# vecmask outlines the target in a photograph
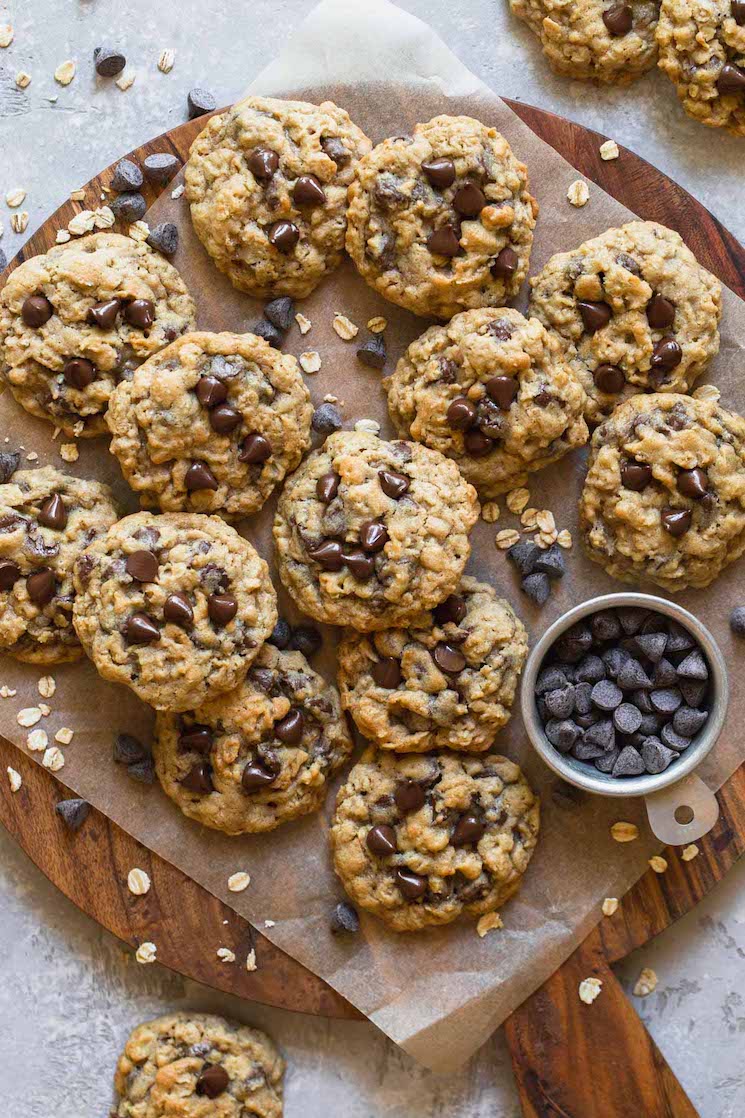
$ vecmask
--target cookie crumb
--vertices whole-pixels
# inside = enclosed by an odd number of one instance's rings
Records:
[[[489,931],[503,928],[503,922],[498,912],[491,912],[483,915],[478,921],[476,927],[477,933],[481,939],[486,936]]]
[[[359,329],[349,318],[342,314],[336,313],[333,319],[332,324],[335,331],[339,337],[346,341],[350,341],[357,336]]]
[[[239,871],[230,876],[228,880],[228,887],[231,892],[242,892],[249,886],[251,878],[249,874],[244,871]]]
[[[613,915],[618,910],[619,902],[617,898],[613,897],[606,897],[602,904],[602,914],[608,917]]]
[[[234,963],[236,958],[235,953],[230,949],[226,947],[219,947],[216,953],[218,958],[223,962],[228,963]]]
[[[84,209],[74,216],[68,224],[68,231],[72,234],[78,236],[92,231],[95,224],[95,216],[93,211],[89,209]]]
[[[264,924],[265,928],[270,928],[275,927],[276,923],[275,921],[270,919],[265,919]]]
[[[184,193],[185,189],[185,185],[183,183],[179,183],[174,189],[171,193],[171,199],[175,200],[179,199]]]
[[[151,881],[149,875],[142,869],[135,867],[129,871],[127,879],[127,885],[130,892],[136,896],[141,896],[147,894],[151,886]]]
[[[159,56],[157,64],[158,70],[165,74],[170,73],[173,68],[175,60],[175,49],[167,48],[162,50]]]
[[[589,189],[587,183],[582,180],[575,180],[568,188],[566,197],[570,204],[578,208],[585,206],[589,199]]]
[[[611,836],[616,842],[623,843],[634,841],[638,838],[639,833],[638,828],[634,823],[620,821],[613,824],[610,830]]]
[[[76,71],[76,63],[72,60],[67,60],[58,65],[54,72],[54,78],[60,85],[65,86],[69,85],[74,79]]]
[[[150,964],[156,962],[157,947],[153,942],[146,941],[139,946],[135,954],[136,962],[143,964]]]
[[[31,82],[31,75],[24,71],[19,71],[16,75],[15,82],[19,89],[26,89]]]
[[[12,698],[17,694],[17,690],[9,688],[7,685],[2,685],[0,688],[0,698]]]
[[[298,360],[304,372],[310,374],[317,373],[321,368],[321,359],[320,354],[316,351],[307,351],[300,354]]]
[[[253,972],[257,970],[257,965],[255,949],[252,948],[248,953],[245,966],[246,971]]]
[[[664,857],[657,855],[648,860],[649,865],[654,872],[660,874],[665,872],[668,867],[668,863]]]
[[[690,844],[684,848],[681,854],[682,859],[687,862],[691,861],[697,857],[700,852],[699,847],[695,844]]]
[[[22,785],[22,778],[19,772],[10,766],[7,766],[7,773],[11,791],[13,793],[18,792]]]
[[[357,421],[354,425],[354,429],[359,432],[366,432],[375,435],[379,435],[380,431],[380,424],[372,419],[364,418]]]
[[[595,977],[590,977],[583,980],[579,986],[579,997],[582,1002],[589,1005],[593,1003],[601,992],[602,984],[602,980]]]
[[[658,978],[654,970],[650,968],[643,968],[641,971],[633,989],[634,996],[639,997],[647,997],[654,991],[658,983]]]
[[[77,444],[73,443],[62,443],[59,449],[60,456],[65,462],[72,463],[78,459],[79,455]]]
[[[134,71],[130,71],[123,74],[116,80],[115,85],[123,92],[129,90],[134,83],[136,75]]]
[[[7,48],[13,40],[14,36],[14,29],[9,23],[4,25],[0,26],[0,48]]]
[[[73,739],[74,731],[67,727],[61,727],[55,734],[55,741],[63,745],[69,745]]]
[[[68,230],[64,229],[59,229],[56,234],[56,243],[61,244],[69,242],[71,239],[71,235]]]
[[[612,140],[607,140],[600,146],[599,151],[602,161],[610,161],[619,158],[620,152],[617,143]]]

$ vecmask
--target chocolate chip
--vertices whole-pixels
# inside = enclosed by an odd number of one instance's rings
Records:
[[[731,631],[738,637],[745,637],[745,606],[737,606],[731,612],[729,622]],[[743,0],[743,4],[745,7],[745,0]]]
[[[326,200],[325,192],[319,180],[312,174],[299,176],[293,189],[293,199],[296,205],[314,207],[325,204]]]
[[[175,155],[165,152],[148,155],[143,162],[143,167],[145,178],[152,182],[163,185],[169,182],[179,170],[181,162]]]
[[[658,738],[650,735],[644,742],[641,748],[641,755],[646,771],[650,774],[654,775],[665,771],[672,761],[676,758],[676,754],[664,746]]]
[[[378,370],[382,369],[385,365],[387,354],[386,346],[383,333],[377,333],[370,336],[356,351],[358,359],[365,365]]]
[[[271,322],[263,318],[252,327],[252,333],[266,341],[271,346],[276,349],[280,348],[282,344],[283,338],[282,332],[277,329]]]
[[[387,496],[398,501],[407,492],[410,487],[410,479],[404,475],[395,471],[387,470],[379,470],[378,475],[381,488]]]
[[[645,770],[645,763],[637,750],[631,746],[627,746],[623,747],[616,761],[612,770],[612,776],[617,777],[634,776],[641,775]]]
[[[464,438],[464,447],[468,454],[474,457],[481,457],[491,452],[494,448],[494,440],[485,433],[480,430],[473,429],[466,432]]]
[[[279,618],[271,634],[267,639],[268,643],[281,650],[287,649],[290,643],[292,632],[290,625],[285,619]]]
[[[372,576],[375,570],[375,562],[373,556],[364,552],[360,549],[353,549],[342,553],[342,559],[354,577],[360,580],[366,580]]]
[[[468,845],[476,845],[486,830],[486,823],[481,817],[472,813],[468,813],[461,816],[455,826],[450,838],[451,846],[460,847]]]
[[[632,606],[627,606],[618,608],[617,614],[622,628],[626,636],[632,636],[641,630],[642,626],[649,615],[648,611],[640,607]]]
[[[637,635],[634,639],[637,650],[646,658],[656,664],[661,660],[665,651],[668,639],[667,633],[643,633]]]
[[[506,553],[508,560],[514,564],[522,575],[526,576],[532,573],[536,565],[538,559],[542,553],[540,548],[531,541],[521,541],[508,549]]]
[[[135,580],[144,583],[154,582],[157,578],[159,567],[157,557],[149,550],[138,550],[128,555],[125,565],[126,572]]]
[[[677,666],[677,673],[680,678],[702,681],[708,680],[709,676],[708,666],[704,657],[700,650],[695,649]]]
[[[732,17],[738,26],[745,26],[745,0],[732,0],[731,7],[731,11]]]
[[[608,719],[602,719],[585,731],[582,737],[582,742],[587,746],[597,747],[605,753],[615,747],[615,729],[612,721]]]
[[[565,687],[547,692],[545,696],[545,706],[547,714],[553,719],[561,720],[568,719],[574,711],[575,703],[574,695],[575,691],[574,686],[570,684]]]
[[[213,746],[214,740],[210,727],[203,724],[195,723],[183,728],[178,739],[179,748],[185,752],[196,752],[208,754]]]
[[[726,63],[721,70],[717,82],[717,88],[720,94],[740,93],[745,92],[745,69],[730,63]]]
[[[43,567],[27,577],[26,584],[28,595],[32,602],[38,606],[43,606],[49,603],[54,597],[56,593],[56,578],[54,573],[49,567]]]
[[[457,189],[453,197],[453,208],[461,215],[467,218],[474,218],[478,216],[486,204],[486,199],[482,190],[475,183],[467,182]]]
[[[368,832],[366,838],[366,844],[369,850],[374,854],[380,857],[388,856],[397,852],[397,843],[395,831],[393,827],[385,824],[372,827]]]
[[[685,751],[691,743],[691,738],[680,734],[675,731],[672,723],[666,723],[662,728],[660,732],[660,736],[664,744],[669,748],[674,750],[678,753]]]
[[[659,340],[654,347],[651,359],[651,364],[653,368],[665,371],[670,371],[682,362],[682,351],[680,346],[674,338],[667,336]]]
[[[293,301],[290,297],[284,296],[275,299],[266,304],[264,308],[264,315],[276,328],[284,332],[288,330],[292,324],[294,317],[294,305]]]
[[[582,319],[585,332],[589,334],[593,334],[603,327],[607,325],[611,318],[612,313],[611,308],[606,302],[578,301],[577,306],[579,312]]]
[[[599,364],[593,374],[594,383],[600,391],[609,394],[617,394],[621,392],[625,385],[625,376],[622,369],[617,366],[606,363]]]
[[[615,748],[607,751],[597,744],[589,740],[585,741],[584,737],[577,742],[571,751],[573,757],[578,760],[586,762],[593,761],[593,762],[603,758],[612,752],[616,759],[620,750]]]
[[[400,661],[393,657],[381,657],[379,660],[373,663],[370,670],[372,678],[377,685],[388,690],[396,689],[399,685],[402,678]]]
[[[232,594],[226,593],[213,593],[207,598],[208,614],[213,623],[221,627],[226,625],[237,615],[238,605],[236,598]]]
[[[605,773],[611,773],[621,752],[620,748],[616,747],[615,748],[594,758],[593,761],[596,770]]]
[[[685,534],[690,528],[692,521],[692,514],[690,510],[675,509],[670,507],[662,508],[661,515],[661,522],[664,529],[674,538],[678,538]]]
[[[426,798],[425,791],[421,784],[414,780],[406,780],[398,783],[394,791],[394,800],[399,811],[404,815],[418,810],[424,805]]]
[[[320,476],[316,483],[316,496],[323,504],[330,504],[337,494],[340,482],[340,477],[333,470]]]
[[[647,689],[651,687],[652,683],[643,667],[639,661],[629,655],[621,662],[617,675],[617,683],[624,691],[628,690]]]
[[[592,633],[595,639],[601,642],[616,640],[620,635],[621,631],[620,622],[614,613],[608,609],[597,613],[592,616],[590,620],[590,625]]]
[[[75,389],[82,390],[89,386],[97,378],[97,371],[96,367],[90,360],[83,358],[71,358],[65,364],[63,368],[63,375],[66,383]]]
[[[164,619],[169,622],[178,625],[185,629],[193,623],[193,610],[189,601],[186,595],[180,592],[176,592],[168,597],[164,603],[163,612]]]
[[[90,809],[90,804],[83,799],[77,798],[70,798],[58,802],[55,806],[56,813],[60,816],[68,830],[74,832],[78,831],[89,815]]]
[[[642,715],[637,707],[628,702],[622,702],[615,710],[613,714],[613,720],[616,730],[623,734],[633,734],[640,728],[642,721]]]
[[[64,502],[59,494],[55,493],[45,500],[40,508],[38,516],[38,522],[43,526],[53,530],[61,530],[66,526],[68,519],[68,512]]]
[[[684,699],[687,704],[692,707],[698,706],[703,700],[707,692],[708,684],[702,681],[687,679],[681,679],[679,682],[679,688]]]
[[[449,675],[456,675],[463,671],[467,664],[466,658],[460,650],[447,643],[439,643],[432,652],[432,657],[435,663],[440,670]]]
[[[553,690],[559,690],[563,688],[567,685],[568,681],[566,674],[561,669],[553,665],[541,669],[537,678],[535,688],[536,694],[541,695]]]
[[[0,562],[0,591],[9,591],[21,576],[20,567],[14,562],[3,558]]]
[[[342,428],[343,424],[341,414],[338,408],[329,403],[323,403],[314,411],[312,419],[312,429],[320,434],[328,435]]]
[[[450,404],[446,413],[446,421],[451,429],[461,431],[466,431],[472,426],[476,419],[477,410],[474,404],[465,397],[461,396],[455,398]]]
[[[632,9],[629,4],[618,3],[605,10],[602,17],[605,25],[610,34],[614,36],[624,36],[632,29],[633,23],[633,14]]]
[[[121,307],[121,301],[115,298],[99,303],[95,304],[87,311],[87,320],[89,324],[98,326],[100,329],[109,330],[114,327]]]
[[[521,590],[533,601],[540,606],[544,605],[550,594],[551,586],[549,577],[545,573],[535,572],[524,577],[521,582]]]
[[[578,663],[591,648],[593,640],[591,631],[585,622],[579,622],[566,631],[557,641],[554,647],[555,654],[560,661],[567,664]]]
[[[114,737],[113,758],[116,763],[128,765],[138,761],[142,761],[150,756],[149,749],[135,737],[127,733],[120,733]]]
[[[676,688],[666,688],[651,691],[650,696],[650,700],[655,711],[662,714],[671,715],[682,705],[682,697],[680,691]]]
[[[351,160],[351,154],[338,137],[323,137],[321,140],[321,146],[326,155],[339,166],[344,166]]]
[[[405,898],[409,900],[415,900],[422,896],[426,891],[427,887],[427,879],[405,868],[399,868],[396,872],[395,879],[399,889]]]
[[[294,223],[286,220],[281,220],[272,224],[268,229],[267,235],[270,242],[278,251],[284,254],[289,254],[296,246],[300,238],[300,231]]]
[[[708,477],[706,471],[698,467],[688,470],[683,470],[679,472],[677,480],[677,489],[682,495],[694,500],[702,500],[707,494],[709,489],[708,484]]]
[[[595,683],[604,679],[606,675],[606,668],[601,658],[593,654],[588,654],[579,663],[575,671],[575,680],[578,682]]]
[[[146,644],[155,642],[160,640],[160,630],[151,618],[145,612],[136,612],[129,617],[123,629],[124,640],[129,644]]]
[[[212,93],[204,88],[196,87],[189,92],[187,98],[188,117],[190,120],[211,112],[216,108],[216,99]]]
[[[124,312],[124,319],[131,325],[138,329],[147,330],[152,326],[155,320],[155,307],[153,301],[146,299],[135,299],[125,305]]]
[[[460,244],[458,235],[455,230],[451,225],[445,225],[431,233],[427,240],[427,247],[431,253],[447,257],[455,257],[460,251]]]
[[[297,745],[302,739],[305,727],[305,719],[301,710],[297,708],[292,707],[285,717],[275,723],[274,728],[274,733],[279,740],[286,744],[293,745]]]
[[[652,679],[655,688],[663,688],[674,685],[677,681],[677,672],[674,665],[667,658],[663,657],[654,667]]]
[[[585,716],[593,713],[591,699],[592,683],[588,681],[579,681],[574,686],[574,701],[575,711],[578,715]]]
[[[611,680],[600,680],[600,681],[593,686],[591,697],[592,701],[595,706],[604,711],[613,711],[623,702],[623,694],[621,688]]]
[[[247,763],[243,770],[241,781],[243,790],[249,793],[268,786],[274,783],[278,774],[267,767],[259,760],[255,760]]]
[[[544,551],[539,549],[539,553],[535,560],[534,566],[534,570],[538,572],[545,573],[550,578],[555,580],[563,577],[566,571],[565,562],[561,549],[558,545],[555,544]]]
[[[648,464],[639,462],[632,459],[627,459],[622,462],[620,472],[621,482],[623,486],[635,492],[640,492],[644,490],[653,479],[653,474],[652,467]]]
[[[197,1095],[214,1099],[224,1092],[228,1087],[230,1080],[227,1072],[221,1065],[213,1064],[207,1064],[197,1079],[195,1090]]]
[[[114,48],[106,46],[101,46],[94,49],[93,56],[95,69],[99,76],[106,77],[112,77],[117,75],[123,71],[126,65],[126,58],[122,52]]]
[[[359,532],[360,542],[364,550],[369,553],[376,553],[382,550],[385,545],[388,541],[389,537],[384,525],[374,520],[368,520],[361,523]]]
[[[672,725],[676,733],[685,737],[692,738],[701,729],[708,719],[708,712],[696,709],[686,705],[679,708],[674,715]]]
[[[330,921],[330,929],[333,935],[348,934],[356,934],[359,930],[360,922],[356,909],[349,902],[342,901],[337,904],[332,913]]]
[[[197,383],[195,390],[198,399],[201,405],[209,409],[225,401],[228,395],[228,387],[223,381],[212,375],[202,375]]]
[[[52,317],[53,311],[52,303],[43,295],[34,294],[26,297],[21,308],[21,316],[25,325],[31,328],[38,328],[42,326]]]
[[[114,173],[110,182],[110,188],[117,192],[136,191],[143,185],[143,173],[139,166],[133,161],[129,159],[122,159],[117,163]]]
[[[670,300],[656,292],[647,305],[646,314],[649,325],[653,329],[669,329],[673,324],[675,316],[675,304]]]
[[[456,176],[455,166],[452,160],[443,158],[422,164],[422,170],[425,174],[431,185],[440,190],[446,189],[454,183]]]
[[[148,245],[153,249],[168,257],[172,256],[176,253],[179,243],[179,233],[178,228],[174,223],[168,222],[158,224],[152,228],[146,240]]]
[[[300,652],[309,659],[319,651],[322,645],[322,638],[320,632],[314,626],[306,625],[302,625],[294,627],[290,644],[291,648]]]
[[[133,762],[127,766],[127,775],[132,779],[139,783],[146,785],[154,784],[156,776],[153,759],[149,756],[141,760]]]
[[[142,219],[146,211],[147,207],[145,199],[139,191],[130,191],[120,194],[108,202],[109,206],[116,218],[131,224]]]
[[[467,612],[467,608],[465,600],[461,595],[455,594],[449,596],[446,600],[436,607],[434,611],[434,617],[437,624],[443,626],[449,623],[457,625],[465,618]]]
[[[502,411],[508,411],[519,391],[519,382],[512,377],[500,375],[492,378],[484,384],[485,389],[490,398],[496,402]]]
[[[271,443],[263,436],[255,432],[250,434],[243,440],[238,457],[239,461],[249,464],[260,464],[266,461],[271,457],[272,451]]]
[[[547,738],[556,749],[563,753],[569,752],[581,736],[582,731],[574,721],[568,720],[549,719],[546,723],[544,728]]]
[[[20,461],[20,452],[4,452],[0,451],[0,484],[4,484],[9,481],[17,469]]]
[[[310,559],[317,563],[326,571],[338,571],[342,568],[344,561],[342,557],[342,546],[338,541],[332,540],[325,540],[315,546],[307,548],[307,553]]]
[[[601,654],[601,658],[605,666],[606,672],[609,678],[617,679],[622,668],[629,659],[631,659],[630,654],[623,649],[615,646],[605,649]]]
[[[219,487],[219,483],[210,468],[204,462],[193,462],[185,473],[184,483],[187,490],[191,492],[206,490],[216,491]]]
[[[243,417],[240,411],[233,407],[227,404],[220,404],[210,411],[209,416],[210,425],[215,432],[222,435],[227,435],[231,433],[242,423]]]
[[[508,280],[514,275],[517,270],[519,263],[519,259],[515,250],[508,246],[500,251],[490,269],[491,274],[494,278]]]

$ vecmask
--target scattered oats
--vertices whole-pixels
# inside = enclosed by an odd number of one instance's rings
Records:
[[[42,759],[43,766],[54,772],[58,771],[64,766],[65,762],[64,756],[61,750],[56,746],[50,746],[46,750]]]
[[[306,334],[312,329],[312,323],[306,316],[299,312],[295,316],[296,322],[302,336]]]
[[[619,902],[617,898],[613,897],[608,897],[604,899],[602,906],[602,911],[604,915],[608,917],[613,915],[618,910]]]
[[[683,849],[681,856],[684,861],[691,861],[697,857],[700,852],[699,847],[695,844],[691,844]]]
[[[53,676],[47,675],[41,677],[38,681],[37,687],[40,695],[45,698],[50,698],[54,695],[56,688],[56,682]]]
[[[171,198],[175,200],[179,199],[183,194],[185,190],[185,187],[184,183],[180,183],[172,190],[171,194]]]
[[[26,210],[19,213],[15,213],[11,216],[10,223],[12,231],[16,233],[23,233],[27,227],[29,219],[29,214]]]
[[[118,77],[115,83],[118,88],[123,92],[129,90],[134,83],[136,75],[134,71],[126,72],[126,71]]]
[[[324,402],[328,403],[332,403],[334,404],[338,403],[338,398],[335,394],[327,393],[324,397]]]
[[[643,968],[633,989],[634,996],[639,997],[646,997],[654,991],[658,983],[658,979],[655,971],[650,968]]]
[[[24,728],[29,728],[37,724],[40,720],[42,716],[41,710],[37,707],[28,707],[20,710],[16,717],[17,723]]]
[[[620,821],[613,824],[610,830],[611,835],[614,840],[620,843],[630,842],[638,838],[639,833],[638,828],[634,823]]]
[[[64,745],[69,745],[74,737],[74,731],[67,727],[61,727],[55,734],[55,741]]]
[[[654,872],[660,874],[665,872],[668,867],[668,863],[664,857],[657,855],[650,858],[648,863]]]
[[[300,354],[298,359],[303,371],[310,374],[319,372],[321,366],[321,359],[320,354],[316,351],[307,351]]]
[[[111,228],[115,223],[116,219],[114,213],[108,205],[97,208],[94,212],[94,226],[99,229],[104,229]]]
[[[718,401],[721,396],[721,391],[715,384],[705,384],[694,390],[692,396],[697,399]]]
[[[356,337],[360,329],[344,315],[336,312],[332,324],[337,335],[346,341],[350,341]]]
[[[275,920],[268,919],[264,921],[264,925],[266,928],[270,928],[274,927],[276,924]]]
[[[81,188],[71,191],[70,196],[71,201],[83,201],[85,198],[85,190]]]
[[[136,896],[141,896],[146,894],[150,890],[151,882],[149,875],[143,870],[139,868],[134,868],[128,873],[127,883],[129,891]]]
[[[549,510],[540,510],[536,517],[536,526],[544,533],[552,533],[556,531],[555,519],[553,513]]]
[[[217,956],[222,962],[229,963],[235,962],[236,957],[234,952],[230,949],[226,947],[221,947],[216,952]]]
[[[568,529],[564,529],[557,534],[556,541],[561,548],[570,549],[573,543],[571,533]]]
[[[76,235],[81,235],[92,231],[95,224],[95,216],[93,211],[89,209],[84,209],[74,216],[68,224],[68,229],[71,234]]]
[[[477,921],[476,930],[480,938],[483,938],[489,931],[503,928],[503,922],[498,912],[491,912],[484,915]]]
[[[566,197],[570,204],[578,208],[584,207],[589,199],[589,189],[587,183],[582,180],[575,180],[568,188]]]
[[[169,73],[173,68],[175,60],[175,50],[167,48],[160,52],[157,64],[159,70],[165,74]]]
[[[69,85],[75,77],[76,67],[74,60],[66,60],[57,67],[54,73],[54,78],[60,85],[65,86]]]
[[[536,527],[536,523],[539,509],[531,508],[527,508],[521,515],[520,520],[526,530],[532,530]]]
[[[595,977],[591,977],[582,981],[579,986],[579,997],[582,1002],[589,1005],[593,1003],[601,991],[603,981]]]
[[[31,450],[26,456],[26,460],[32,462],[37,461],[39,456],[37,452]]]
[[[27,737],[27,748],[33,752],[42,752],[46,750],[48,746],[48,734],[42,729],[36,729],[30,731]]]
[[[49,716],[51,712],[51,708],[45,703],[41,702],[38,705],[43,717]]]
[[[31,82],[31,75],[24,71],[20,71],[16,74],[15,81],[16,85],[21,89],[26,89]]]
[[[64,229],[59,229],[56,234],[56,244],[68,243],[71,239],[71,235],[68,230]]]
[[[60,445],[59,452],[62,459],[68,463],[72,463],[78,459],[79,455],[77,444],[73,443],[65,443]]]
[[[373,334],[382,333],[386,329],[388,324],[386,319],[381,316],[376,316],[367,321],[367,329]]]
[[[535,542],[543,549],[547,549],[557,541],[558,535],[557,531],[555,529],[550,532],[539,532],[535,538]]]
[[[250,883],[250,875],[244,871],[239,871],[229,877],[227,885],[230,891],[235,892],[241,892],[245,890]]]
[[[499,519],[501,512],[500,506],[498,501],[489,501],[481,506],[481,515],[483,520],[487,523],[495,523]]]
[[[19,790],[22,784],[22,778],[19,772],[10,766],[8,766],[6,771],[8,776],[11,792],[15,793]]]
[[[0,48],[7,48],[13,40],[14,34],[13,27],[9,24],[0,26]]]
[[[520,538],[519,533],[513,529],[504,529],[497,533],[495,540],[496,547],[502,550],[506,550],[519,542]]]
[[[530,498],[530,494],[528,488],[517,488],[507,493],[506,500],[507,508],[514,513],[521,513],[526,507]]]
[[[9,698],[14,697],[17,693],[16,689],[11,689],[6,685],[2,685],[0,688],[0,698]]]
[[[16,208],[22,204],[26,197],[27,192],[23,188],[19,187],[18,188],[14,188],[7,192],[5,199],[8,206],[12,208]]]
[[[137,241],[142,242],[146,241],[150,233],[150,228],[147,222],[139,220],[129,225],[128,231],[128,235]]]
[[[354,425],[354,430],[361,432],[366,432],[375,435],[379,435],[380,431],[380,424],[372,419],[364,418],[357,421]]]
[[[146,941],[139,946],[135,954],[136,962],[143,964],[150,964],[156,961],[157,948],[154,943]]]
[[[607,140],[600,146],[599,151],[602,160],[607,161],[614,160],[619,158],[620,152],[617,143],[612,140]]]
[[[245,966],[248,972],[253,972],[257,970],[257,966],[255,949],[252,948],[248,953]]]

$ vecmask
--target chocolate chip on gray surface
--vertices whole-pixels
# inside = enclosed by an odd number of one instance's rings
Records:
[[[321,434],[327,435],[341,429],[343,425],[341,414],[335,405],[328,403],[324,403],[314,410],[311,424],[314,431]]]
[[[645,770],[645,764],[638,750],[628,744],[622,748],[618,757],[612,770],[612,776],[617,777],[625,777],[641,775]]]
[[[122,159],[117,164],[109,186],[117,192],[136,191],[142,186],[144,180],[142,171],[138,165],[133,161],[129,159]]]
[[[107,46],[99,46],[94,49],[93,56],[95,69],[99,76],[106,77],[113,77],[121,73],[124,69],[126,65],[126,57],[121,51],[115,48]]]
[[[614,612],[610,610],[604,610],[592,615],[590,622],[590,626],[593,637],[600,642],[605,642],[614,640],[619,638],[621,634],[621,627],[618,618]]]
[[[179,244],[179,233],[178,228],[174,223],[168,222],[158,224],[152,228],[147,238],[147,244],[156,251],[167,257],[173,256],[177,251]]]
[[[691,744],[691,738],[676,732],[671,721],[664,725],[660,731],[660,736],[665,745],[679,753],[685,751]]]
[[[211,112],[215,109],[217,104],[215,96],[209,91],[201,87],[195,87],[188,93],[187,100],[188,117],[190,120]]]
[[[533,572],[537,559],[541,554],[541,550],[537,545],[530,541],[521,541],[508,549],[506,553],[507,557],[517,568],[523,576],[527,576]]]
[[[676,758],[677,754],[665,746],[658,738],[650,736],[644,742],[641,748],[641,754],[645,769],[650,775],[655,775],[665,771]]]
[[[357,911],[351,904],[345,901],[341,901],[334,908],[331,915],[330,924],[330,929],[333,935],[351,934],[355,934],[359,931],[360,923]]]
[[[528,575],[521,580],[521,590],[532,600],[539,606],[544,604],[550,595],[551,586],[549,577],[543,573],[536,572]]]
[[[163,186],[173,178],[181,167],[181,162],[175,155],[166,152],[149,154],[143,161],[143,169],[145,178],[149,181]]]
[[[141,193],[134,191],[120,194],[109,202],[109,206],[116,218],[131,223],[141,220],[145,213],[147,208],[145,200]]]
[[[65,825],[70,831],[75,832],[82,826],[89,814],[90,810],[90,804],[84,800],[79,798],[70,798],[58,802],[55,806],[55,811],[61,818]]]
[[[384,334],[382,332],[371,335],[356,351],[358,360],[365,365],[376,370],[380,370],[384,368],[387,357],[387,352]]]

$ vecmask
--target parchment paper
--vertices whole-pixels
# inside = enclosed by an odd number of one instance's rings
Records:
[[[647,859],[658,846],[647,828],[642,801],[585,797],[570,807],[555,798],[556,781],[529,748],[518,713],[498,739],[499,748],[522,764],[543,799],[543,835],[519,896],[503,910],[504,929],[479,940],[471,921],[415,936],[395,936],[372,918],[363,918],[361,935],[343,942],[328,933],[329,911],[343,893],[331,870],[325,840],[327,822],[323,813],[262,836],[228,839],[186,820],[157,788],[136,786],[111,759],[112,736],[122,730],[148,737],[151,713],[127,690],[102,682],[88,662],[52,669],[58,685],[45,726],[51,736],[63,724],[75,731],[60,778],[140,841],[183,870],[254,923],[277,944],[329,982],[401,1046],[425,1064],[444,1072],[466,1059],[507,1015],[555,970],[599,918],[602,897],[621,896],[647,867]],[[630,213],[590,183],[590,204],[578,211],[564,197],[577,172],[543,143],[420,22],[383,0],[324,0],[288,42],[283,53],[251,86],[252,92],[337,100],[375,141],[405,131],[439,113],[470,113],[502,130],[527,166],[541,206],[531,267],[534,274],[551,255],[630,218]],[[391,435],[379,375],[358,363],[351,344],[340,341],[330,326],[334,312],[343,312],[362,327],[374,313],[388,318],[389,368],[426,323],[384,302],[364,285],[348,262],[301,307],[314,326],[304,339],[293,327],[286,345],[293,353],[315,348],[324,358],[321,373],[307,379],[316,405],[330,392],[342,400],[346,427],[361,417],[375,417]],[[477,525],[469,570],[490,581],[516,605],[534,640],[563,610],[594,594],[620,589],[575,547],[568,555],[570,572],[540,612],[523,598],[503,553],[493,547],[496,530],[517,523],[504,512],[498,525]],[[177,221],[182,242],[176,261],[198,302],[201,328],[245,330],[258,318],[259,304],[236,292],[212,266],[192,233],[185,199],[172,200],[167,189],[148,219]],[[709,376],[721,387],[723,404],[745,411],[745,306],[730,292],[725,293],[721,351]],[[531,505],[553,509],[559,526],[576,534],[576,506],[583,470],[583,454],[531,478]],[[732,567],[708,590],[679,596],[684,605],[706,618],[730,664],[739,662],[727,623],[730,604],[741,597],[743,564]],[[733,670],[731,706],[725,730],[702,774],[716,789],[744,759],[736,728],[745,724],[745,691]],[[39,702],[35,682],[44,672],[5,658],[1,681],[19,692],[0,703],[0,732],[23,748],[26,734],[15,722],[18,709]],[[0,399],[0,412],[11,443],[38,451],[40,462],[62,465],[47,426],[28,417],[6,392]],[[111,481],[130,510],[135,507],[102,440],[84,443],[72,472]],[[242,529],[271,562],[271,505]],[[609,837],[609,825],[618,818],[637,822],[643,837],[621,847]],[[240,868],[252,872],[250,889],[238,896],[227,891],[227,877]],[[333,677],[333,633],[328,630],[318,665]],[[283,612],[294,620],[297,616],[281,594]],[[154,925],[147,934],[157,945],[161,929]],[[264,931],[265,918],[276,924]]]

